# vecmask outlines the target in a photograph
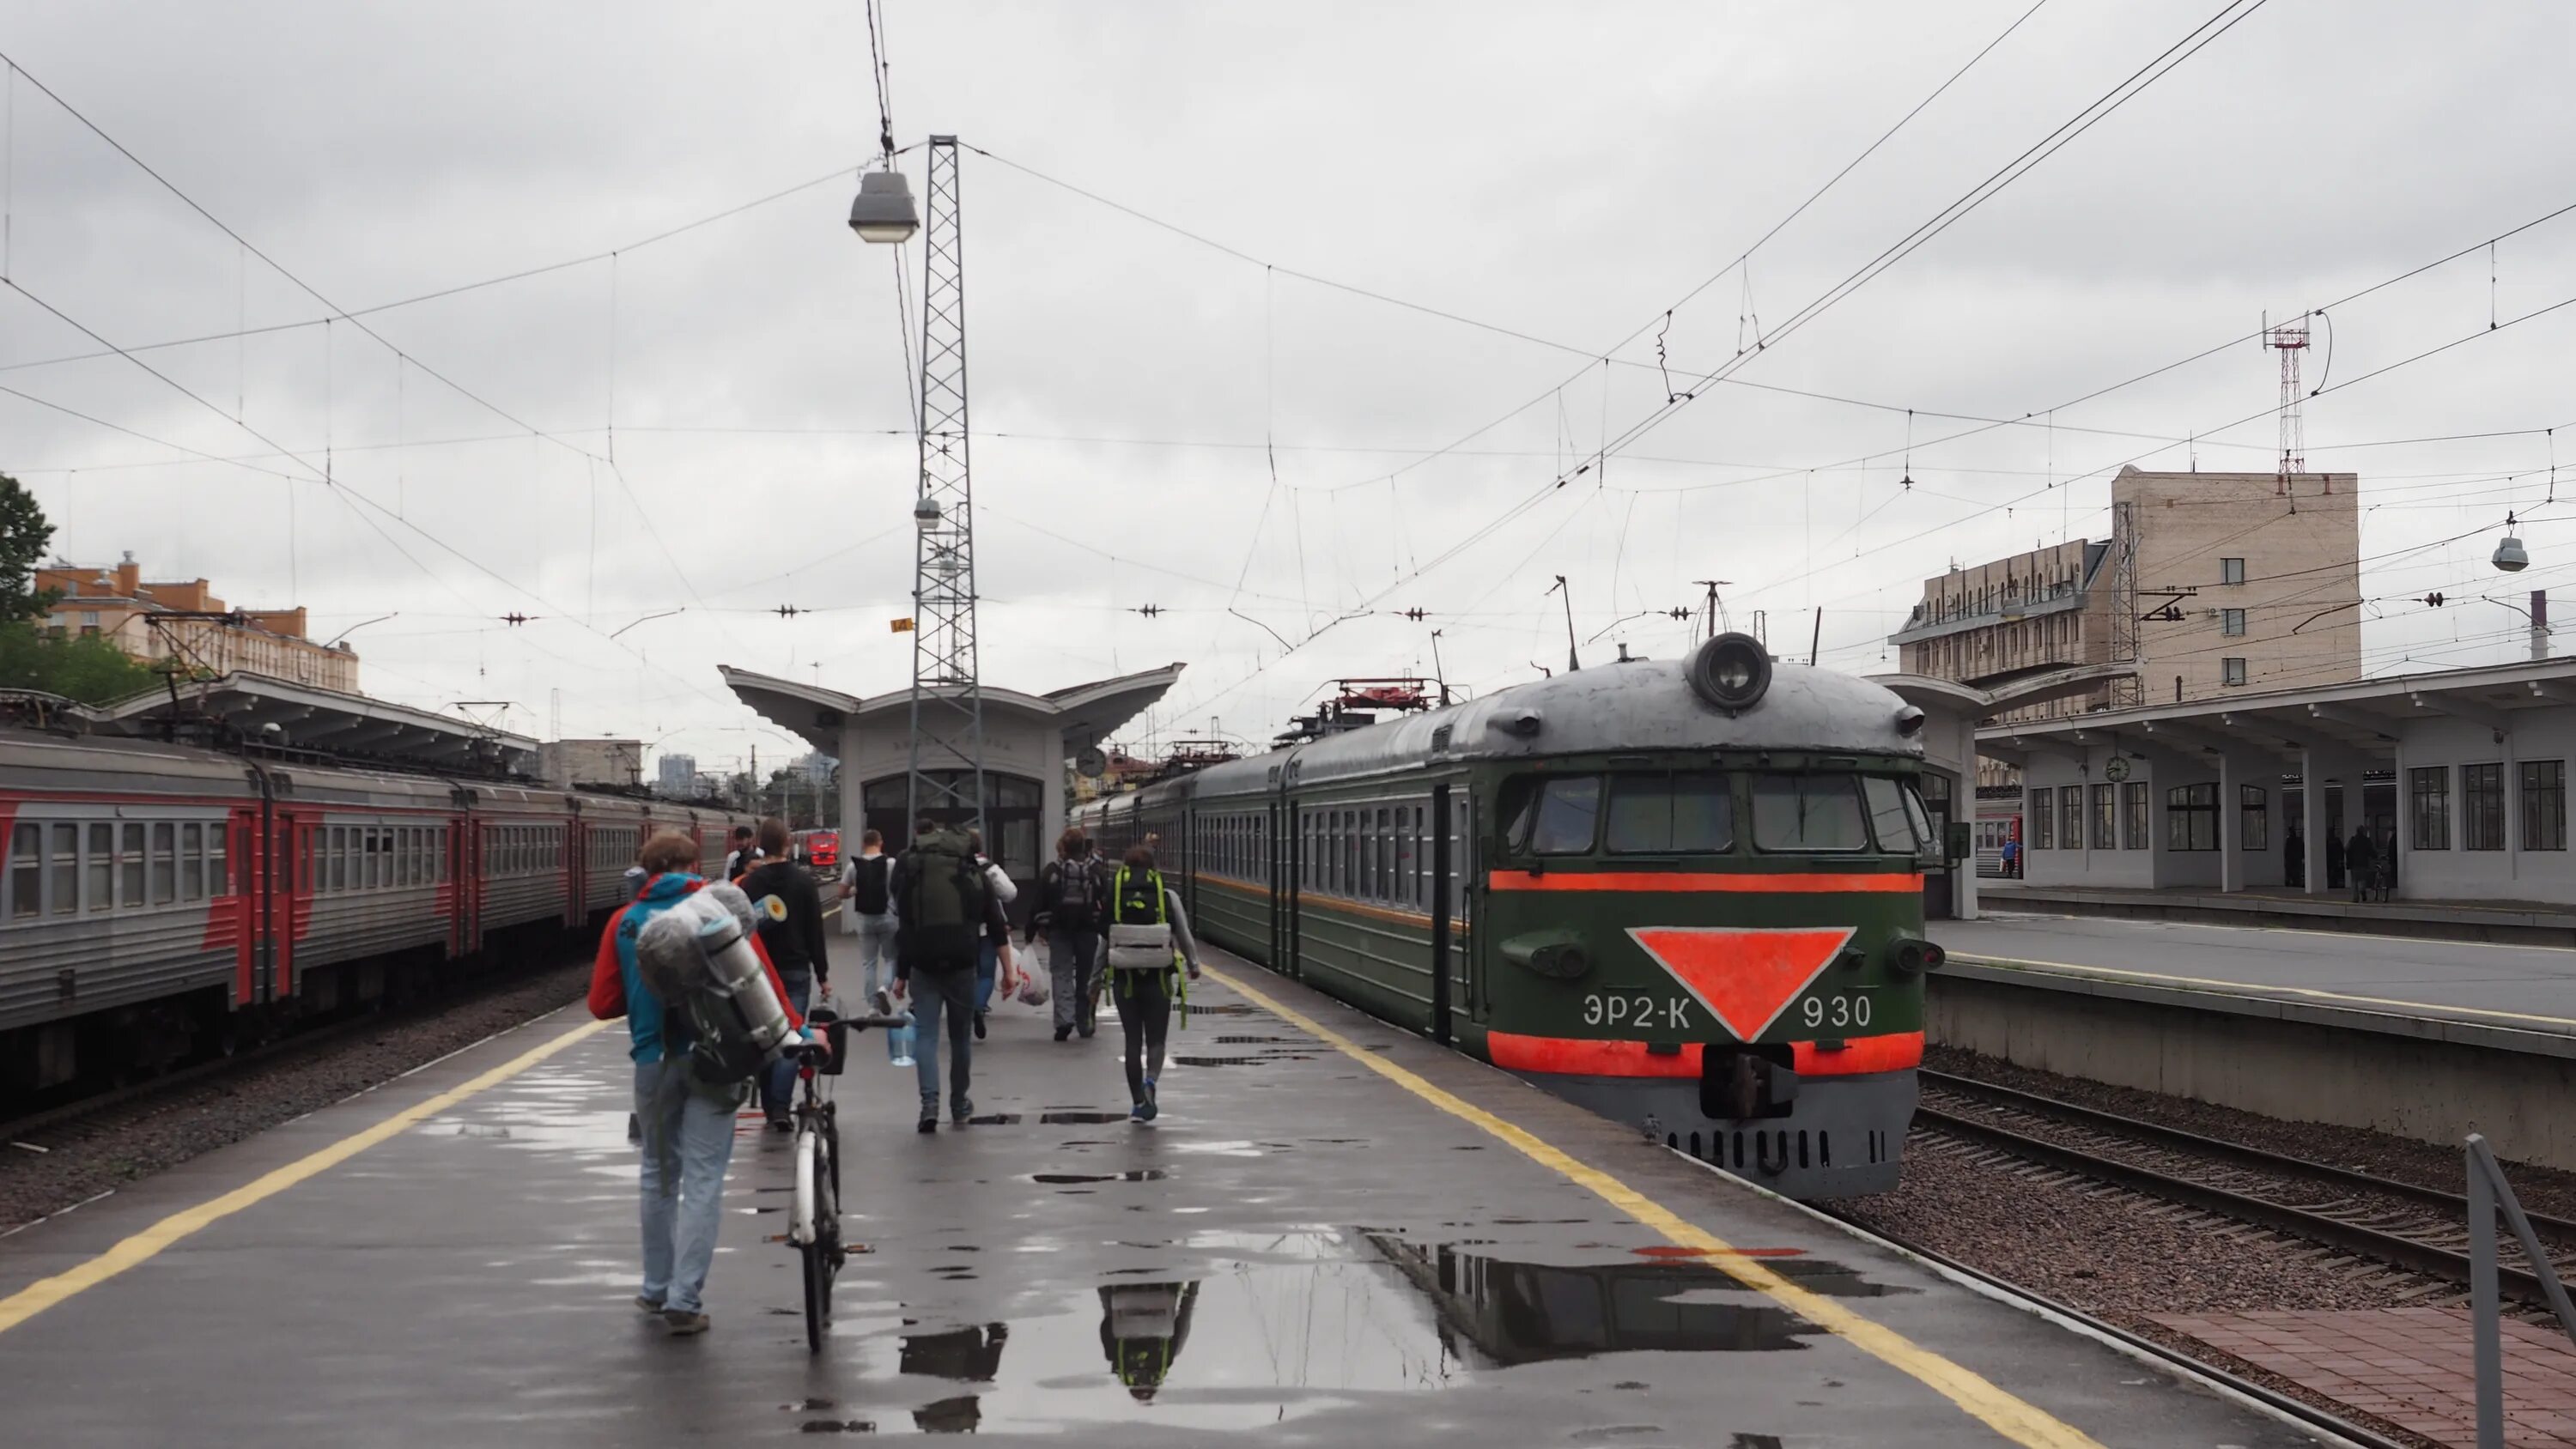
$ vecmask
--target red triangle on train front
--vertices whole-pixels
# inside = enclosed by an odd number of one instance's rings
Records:
[[[1855,933],[1852,927],[1803,928],[1633,927],[1627,930],[1633,940],[1739,1040],[1756,1040],[1834,959]]]

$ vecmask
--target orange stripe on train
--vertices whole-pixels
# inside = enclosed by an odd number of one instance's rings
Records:
[[[1702,1074],[1704,1047],[1698,1043],[1683,1043],[1671,1054],[1651,1054],[1645,1042],[1546,1037],[1494,1031],[1486,1038],[1492,1063],[1509,1070],[1552,1074],[1640,1078],[1697,1078]],[[1793,1069],[1803,1077],[1854,1075],[1913,1069],[1921,1064],[1925,1034],[1917,1031],[1846,1039],[1838,1050],[1812,1042],[1792,1043]]]
[[[1489,874],[1489,888],[1500,891],[1691,892],[1810,894],[1825,893],[1893,893],[1920,892],[1924,882],[1921,874],[1865,873],[1648,872],[1496,871]]]

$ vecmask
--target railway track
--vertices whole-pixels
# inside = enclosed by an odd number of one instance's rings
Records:
[[[2384,1178],[2151,1123],[2007,1087],[1927,1070],[1914,1130],[2005,1162],[2019,1160],[2265,1228],[2463,1288],[2470,1278],[2465,1198],[2459,1193]],[[2546,1291],[2507,1244],[2509,1260],[2498,1269],[2503,1296],[2518,1303],[2546,1309]],[[2576,1250],[2576,1221],[2533,1213],[2534,1228],[2549,1245]],[[2560,1277],[2576,1276],[2576,1251],[2554,1257]]]

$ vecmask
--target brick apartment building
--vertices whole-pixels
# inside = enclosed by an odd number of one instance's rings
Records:
[[[2113,481],[2114,531],[2109,541],[2071,540],[1930,578],[1906,626],[1891,637],[1907,672],[1989,687],[2067,667],[2137,659],[2142,677],[2136,685],[2105,684],[2087,693],[2011,712],[2007,722],[2078,714],[2128,704],[2206,699],[2237,689],[2272,689],[2334,683],[2360,676],[2357,476],[2352,474],[2152,473],[2125,467]]]
[[[349,694],[359,693],[359,659],[345,644],[327,647],[308,638],[306,610],[230,610],[202,578],[188,581],[145,581],[131,551],[109,570],[58,562],[36,569],[34,588],[59,594],[46,623],[61,634],[103,636],[137,659],[154,662],[177,655],[191,666],[219,674],[246,672]],[[165,619],[157,626],[146,621],[150,615],[222,614],[223,618]]]

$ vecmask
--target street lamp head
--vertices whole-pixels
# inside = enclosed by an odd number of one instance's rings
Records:
[[[941,518],[941,507],[935,499],[925,493],[917,501],[912,515],[919,531],[927,533],[937,528]]]
[[[2520,538],[2508,534],[2499,543],[2492,556],[2492,565],[2501,572],[2519,572],[2528,566],[2529,558]]]
[[[906,241],[918,230],[918,216],[906,178],[899,172],[888,170],[864,174],[849,217],[849,225],[864,242],[898,244]]]

